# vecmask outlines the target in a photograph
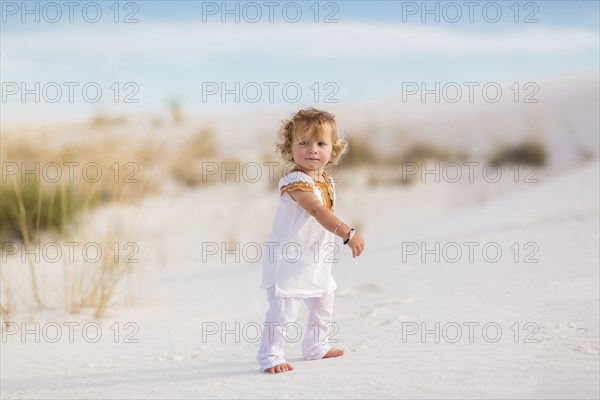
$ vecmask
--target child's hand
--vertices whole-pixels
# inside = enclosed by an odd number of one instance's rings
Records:
[[[347,244],[350,248],[352,252],[353,256],[353,258],[360,256],[362,252],[364,249],[364,240],[362,236],[357,232],[355,232],[351,240]]]

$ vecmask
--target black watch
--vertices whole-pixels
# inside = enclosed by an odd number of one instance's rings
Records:
[[[353,236],[352,232],[356,230],[353,228],[352,227],[349,233],[349,237],[345,240],[344,240],[343,244],[346,245],[350,240]]]

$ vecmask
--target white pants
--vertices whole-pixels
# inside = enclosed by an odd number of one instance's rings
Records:
[[[307,304],[309,315],[302,345],[303,356],[307,360],[321,359],[331,348],[327,339],[327,329],[332,317],[334,297],[333,291],[327,293],[320,297],[300,298],[285,298],[275,296],[275,285],[266,289],[269,303],[269,308],[267,312],[263,328],[260,348],[257,357],[258,363],[263,371],[269,368],[285,362],[283,347],[285,341],[295,341],[302,332],[298,329],[299,325],[295,323],[302,300]]]

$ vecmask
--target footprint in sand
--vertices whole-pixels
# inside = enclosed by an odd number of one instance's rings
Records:
[[[378,333],[374,335],[369,337],[357,339],[355,339],[356,343],[349,343],[346,345],[346,349],[350,352],[354,352],[368,349],[370,345],[373,341],[378,339],[381,335]]]
[[[382,285],[374,284],[364,284],[362,285],[356,286],[352,288],[344,289],[336,292],[336,297],[355,297],[372,294],[381,293],[386,289]]]
[[[403,322],[404,321],[413,320],[414,322],[414,318],[411,318],[403,315],[399,315],[399,316],[374,323],[373,326],[383,326],[393,324],[399,324]]]
[[[373,305],[376,307],[386,307],[398,304],[406,304],[413,303],[415,299],[415,297],[413,296],[409,296],[409,297],[398,299],[390,299],[380,303]]]
[[[144,360],[149,361],[156,361],[160,362],[171,361],[179,361],[195,359],[202,355],[202,350],[204,350],[204,345],[199,348],[194,349],[188,348],[178,351],[165,351],[160,353],[156,356],[152,357],[143,357]]]
[[[580,352],[592,355],[597,355],[599,354],[599,350],[598,346],[583,346],[579,345],[577,346],[569,346],[569,350],[577,352]]]
[[[414,296],[409,296],[409,297],[397,299],[389,299],[371,306],[367,307],[367,309],[359,314],[354,316],[354,318],[365,318],[374,317],[380,314],[380,310],[384,312],[389,308],[395,305],[402,304],[409,304],[414,302],[415,298]]]
[[[371,308],[355,316],[354,318],[363,318],[374,317],[378,315],[378,314],[375,309],[376,308]]]

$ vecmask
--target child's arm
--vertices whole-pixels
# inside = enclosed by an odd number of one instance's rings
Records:
[[[288,192],[292,198],[296,201],[326,229],[331,232],[335,231],[337,225],[341,222],[335,234],[345,240],[348,238],[351,228],[334,215],[331,211],[322,204],[313,192],[298,190]],[[358,232],[357,231],[347,245],[351,248],[354,257],[360,256],[360,255],[364,249],[364,240]]]

